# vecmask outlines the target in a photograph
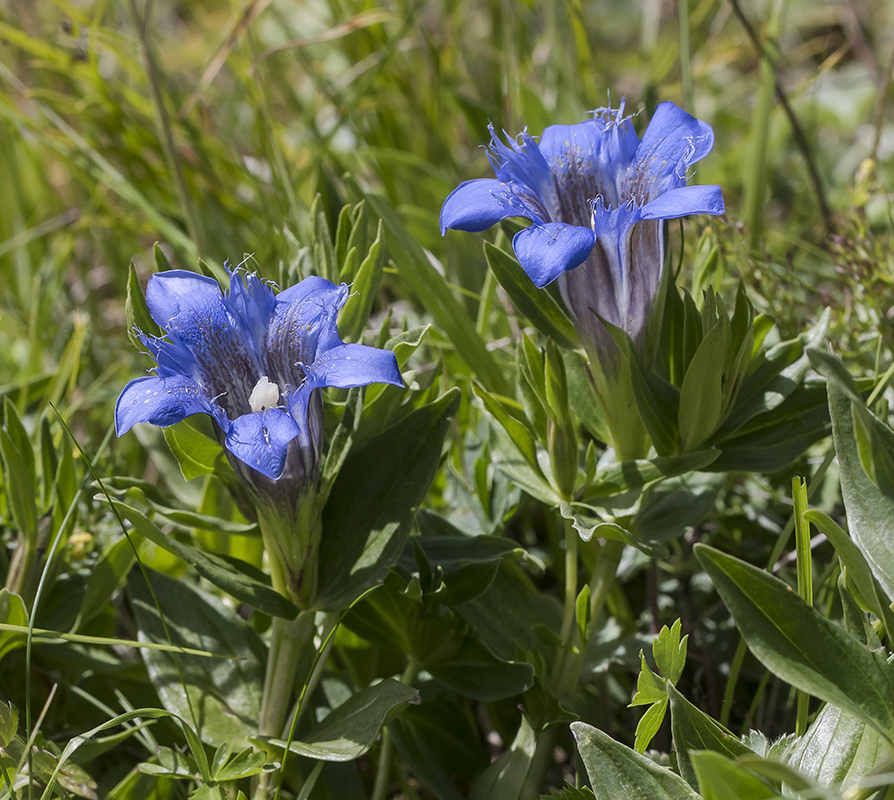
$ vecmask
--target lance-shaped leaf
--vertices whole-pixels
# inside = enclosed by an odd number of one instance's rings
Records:
[[[889,740],[894,741],[894,674],[882,654],[872,652],[864,645],[802,600],[787,584],[757,568],[705,545],[696,545],[696,554],[710,576],[752,652],[771,672],[799,689],[846,709],[875,727]]]
[[[372,747],[381,728],[407,703],[419,703],[417,690],[391,678],[359,691],[335,709],[301,741],[295,740],[289,744],[282,740],[263,737],[256,740],[264,745],[270,745],[284,750],[287,746],[294,753],[311,758],[326,761],[349,761],[360,757]]]
[[[830,413],[832,420],[833,439],[839,462],[841,487],[851,537],[866,557],[874,574],[889,597],[894,597],[894,540],[891,536],[891,521],[894,514],[894,501],[884,493],[865,471],[857,444],[851,397],[834,381],[830,380],[828,387]]]
[[[341,610],[384,576],[388,569],[399,557],[409,533],[413,510],[425,497],[439,462],[444,438],[460,400],[459,391],[454,389],[433,402],[411,413],[395,425],[372,438],[361,448],[350,453],[336,478],[324,512],[319,568],[319,591],[317,605],[322,609]]]
[[[573,722],[571,728],[597,800],[696,800],[700,798],[681,777],[613,739],[603,732],[581,722]]]

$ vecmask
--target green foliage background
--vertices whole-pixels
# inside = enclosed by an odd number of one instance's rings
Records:
[[[698,165],[696,182],[722,185],[728,213],[671,226],[672,263],[684,248],[678,282],[698,296],[710,285],[732,304],[740,280],[757,310],[776,319],[779,339],[795,338],[831,309],[828,339],[851,373],[871,385],[892,363],[894,127],[894,7],[888,2],[694,0],[682,8],[658,0],[542,3],[510,0],[157,2],[126,0],[0,2],[0,386],[6,429],[18,413],[38,455],[37,485],[20,484],[6,461],[0,521],[0,571],[8,573],[21,515],[6,497],[35,496],[34,525],[60,527],[67,502],[76,509],[49,577],[36,627],[108,638],[137,639],[134,611],[123,597],[85,609],[79,593],[101,562],[127,572],[120,531],[48,406],[55,406],[100,475],[141,478],[166,506],[204,511],[248,527],[236,508],[184,479],[159,430],[110,439],[114,402],[125,383],[148,367],[131,336],[124,304],[157,268],[207,269],[220,276],[224,262],[241,263],[282,285],[319,262],[311,244],[323,229],[335,236],[341,209],[371,192],[369,227],[385,217],[385,266],[364,336],[369,344],[432,324],[409,361],[416,382],[408,399],[376,401],[361,439],[456,385],[463,394],[425,507],[469,535],[497,535],[513,545],[492,589],[508,609],[505,630],[470,601],[450,599],[451,635],[490,627],[489,654],[463,638],[461,652],[483,675],[495,657],[520,667],[471,686],[446,668],[438,678],[465,699],[455,707],[444,697],[411,709],[391,728],[399,755],[392,791],[424,797],[487,796],[479,777],[498,754],[508,767],[530,747],[515,702],[498,695],[508,679],[526,685],[527,658],[538,646],[527,619],[559,619],[564,565],[558,515],[522,492],[492,463],[487,418],[471,387],[474,379],[496,394],[510,393],[518,340],[528,324],[489,276],[480,236],[438,232],[440,204],[459,181],[490,174],[484,151],[488,123],[511,133],[582,120],[589,110],[625,99],[631,111],[672,99],[715,128],[715,151]],[[691,547],[700,540],[794,581],[795,558],[786,554],[792,476],[807,475],[813,506],[843,522],[832,440],[827,438],[776,474],[726,474],[709,515],[656,562],[629,549],[594,658],[582,719],[632,747],[640,711],[625,708],[636,689],[640,650],[661,627],[680,617],[691,640],[680,692],[738,734],[752,727],[774,737],[794,730],[799,712],[794,690],[741,651],[735,625]],[[135,707],[158,707],[157,696],[139,657],[83,643],[38,643],[27,690],[25,653],[6,632],[0,640],[0,698],[39,714],[54,684],[59,693],[42,718],[42,736],[58,750],[73,736]],[[375,620],[403,615],[404,609],[358,610],[342,640],[332,680],[358,687],[405,671],[407,651],[435,647],[439,628],[424,631],[429,640],[385,646]],[[155,750],[147,738],[136,753],[110,743],[82,759],[101,796]],[[816,607],[839,619],[838,562],[831,545],[820,541],[813,551]],[[384,745],[377,744],[357,771],[326,766],[331,796],[368,796]],[[260,553],[251,539],[190,521],[190,541],[261,566]],[[584,775],[566,724],[542,786],[524,787],[524,798]],[[146,546],[140,557],[167,576],[199,582],[181,559]],[[172,722],[160,722],[157,745],[182,746],[183,736]],[[555,718],[550,697],[524,699],[531,717]],[[873,396],[875,415],[888,422],[886,392]],[[485,572],[505,554],[495,551],[474,565]],[[653,745],[671,751],[667,725]],[[691,775],[714,768],[697,757]],[[186,796],[169,787],[151,797]],[[5,620],[24,624],[13,607]]]

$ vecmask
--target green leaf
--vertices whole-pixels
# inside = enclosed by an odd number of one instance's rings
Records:
[[[372,438],[361,448],[350,453],[336,478],[323,514],[323,533],[320,550],[318,608],[325,610],[340,610],[381,579],[400,555],[409,532],[413,509],[424,499],[439,464],[444,437],[461,398],[458,390],[452,390],[440,398],[410,414],[395,425]]]
[[[543,477],[542,471],[539,464],[537,446],[535,433],[528,422],[520,414],[514,415],[508,411],[504,404],[493,395],[485,390],[481,385],[473,381],[473,391],[483,402],[486,409],[504,429],[512,442],[528,464],[539,476]]]
[[[873,572],[889,598],[894,598],[894,543],[890,534],[891,521],[894,516],[894,500],[886,496],[865,472],[858,450],[851,407],[853,401],[831,380],[828,386],[830,416],[832,420],[833,438],[839,462],[841,489],[847,515],[849,532],[852,539],[866,558]]]
[[[28,613],[23,599],[16,594],[11,593],[3,587],[0,591],[0,622],[11,625],[16,625],[24,627],[28,627]],[[0,636],[0,660],[11,651],[25,646],[27,636],[23,633],[16,633],[9,631],[1,631]]]
[[[0,452],[4,469],[3,479],[9,504],[17,526],[29,546],[33,547],[36,543],[38,511],[36,505],[36,489],[28,469],[26,459],[19,450],[7,430],[0,428]]]
[[[695,800],[699,800],[698,795],[676,774],[613,739],[603,732],[581,722],[572,722],[571,728],[597,800]]]
[[[524,271],[514,255],[507,252],[489,242],[484,242],[484,251],[487,262],[497,279],[517,308],[541,333],[554,340],[564,348],[573,349],[578,346],[578,339],[574,326],[566,313],[545,289],[538,289]]]
[[[223,782],[254,776],[266,772],[271,772],[276,768],[274,764],[268,764],[265,753],[250,749],[246,749],[225,763],[214,775],[215,780]]]
[[[653,739],[657,734],[664,720],[668,702],[667,698],[665,697],[659,701],[652,704],[642,716],[638,722],[635,732],[634,750],[640,754],[644,753]]]
[[[339,271],[335,256],[335,251],[330,232],[329,225],[322,196],[318,194],[315,198],[310,210],[313,226],[312,242],[313,258],[316,274],[332,282],[338,282]]]
[[[677,619],[670,629],[665,625],[661,629],[657,637],[653,639],[652,650],[655,661],[663,677],[675,685],[682,673],[686,659],[688,635],[681,638],[681,620]]]
[[[788,466],[796,459],[813,443],[827,436],[830,427],[825,382],[809,378],[791,392],[786,400],[772,410],[754,417],[731,437],[723,440],[720,433],[713,439],[724,452],[711,467],[711,471],[748,471],[773,472]]]
[[[860,549],[840,526],[825,513],[815,509],[811,509],[805,513],[805,519],[817,527],[829,540],[847,571],[847,582],[850,589],[855,589],[858,601],[882,621],[889,636],[894,638],[894,614],[890,607],[890,599],[886,598],[881,587],[875,578],[867,561]]]
[[[77,621],[71,630],[76,630],[104,609],[115,593],[124,583],[129,572],[136,560],[136,556],[133,547],[126,537],[122,536],[107,549],[90,573],[81,601]]]
[[[187,719],[193,718],[188,695],[199,723],[201,740],[215,746],[224,742],[241,749],[249,746],[248,738],[257,725],[267,655],[263,643],[251,627],[219,599],[176,579],[150,572],[153,587],[174,644],[240,656],[239,660],[213,660],[153,650],[141,650],[150,678],[165,709]],[[148,588],[140,573],[133,573],[128,583],[132,607],[142,640],[166,642],[165,631]],[[185,684],[181,683],[178,660]]]
[[[139,347],[143,347],[142,342],[134,335],[138,331],[149,336],[159,336],[163,333],[152,318],[141,286],[133,262],[129,266],[125,306],[126,321],[129,333],[133,342]],[[156,261],[164,256],[157,242],[155,245]],[[166,267],[170,270],[170,264]]]
[[[788,585],[759,569],[699,543],[696,547],[697,557],[711,577],[720,595],[753,653],[771,672],[795,687],[848,710],[873,725],[889,740],[894,740],[894,675],[882,654],[870,652],[866,646],[827,619],[798,596]]]
[[[532,664],[521,661],[500,660],[475,638],[467,637],[463,643],[444,660],[426,661],[426,668],[437,679],[460,694],[481,702],[491,702],[521,694],[533,685],[535,670]]]
[[[862,778],[889,755],[888,743],[875,730],[856,717],[833,705],[826,704],[805,734],[798,741],[787,760],[789,766],[822,785],[845,791]]]
[[[700,344],[688,367],[680,390],[678,423],[681,446],[684,451],[691,451],[713,434],[721,420],[723,405],[722,382],[728,335],[723,326],[718,324],[709,331]]]
[[[667,693],[670,701],[672,733],[679,771],[689,784],[697,790],[698,784],[695,770],[692,760],[692,754],[697,751],[708,750],[734,758],[754,752],[729,731],[691,703],[672,685],[668,682]]]
[[[734,797],[738,800],[769,800],[778,796],[776,792],[749,772],[732,761],[715,752],[707,751],[693,754],[693,762],[703,800],[729,800]]]
[[[219,588],[241,601],[267,614],[286,619],[294,619],[298,612],[297,607],[271,587],[251,576],[249,568],[242,570],[236,568],[237,559],[228,559],[181,542],[165,534],[139,510],[113,499],[112,504],[124,518],[131,522],[135,530],[161,548],[177,556],[195,568],[200,575]]]
[[[185,419],[173,426],[163,429],[164,438],[179,463],[184,479],[188,480],[212,473],[226,463],[226,457],[220,443],[203,433],[191,419]]]
[[[536,750],[536,742],[534,732],[526,717],[522,716],[519,728],[515,738],[509,749],[503,753],[483,772],[474,781],[468,796],[470,800],[518,800],[524,787]]]
[[[335,709],[301,741],[294,740],[289,747],[291,752],[310,758],[326,761],[350,761],[360,757],[372,747],[381,728],[407,703],[419,703],[419,696],[416,690],[390,678],[357,692]],[[255,737],[257,742],[284,750],[288,744],[283,740],[264,737]]]
[[[585,497],[585,501],[593,501],[641,488],[656,481],[700,470],[709,466],[720,454],[719,450],[711,448],[675,456],[619,462],[598,470]]]
[[[367,323],[376,293],[384,271],[384,232],[383,223],[380,219],[376,238],[352,281],[352,292],[348,298],[340,314],[339,327],[341,338],[347,342],[355,342],[360,340]]]
[[[18,712],[10,700],[5,703],[0,702],[0,747],[6,748],[13,740],[17,732],[18,727]]]

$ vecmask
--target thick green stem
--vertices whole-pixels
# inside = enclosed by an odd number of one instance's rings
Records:
[[[590,617],[587,634],[588,640],[594,630],[609,593],[614,583],[617,571],[625,546],[622,542],[608,539],[602,546],[597,566],[590,583]]]
[[[566,545],[565,558],[565,593],[563,617],[561,632],[561,638],[563,642],[569,642],[576,613],[576,607],[578,576],[578,534],[570,520],[565,520],[565,541]]]
[[[300,670],[301,661],[313,650],[313,636],[315,631],[313,611],[303,611],[292,622],[275,617],[271,629],[271,640],[259,721],[259,734],[282,738],[293,690]]]

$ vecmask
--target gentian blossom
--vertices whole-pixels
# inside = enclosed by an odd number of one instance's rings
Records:
[[[377,382],[403,386],[395,355],[389,351],[340,341],[337,328],[337,313],[348,297],[348,287],[313,276],[275,295],[256,275],[231,273],[229,293],[224,294],[216,280],[186,271],[168,271],[151,276],[145,297],[152,317],[167,334],[164,338],[139,334],[157,364],[156,375],[134,379],[123,389],[116,406],[116,426],[119,437],[140,421],[166,428],[197,412],[210,415],[236,469],[247,482],[258,484],[256,472],[271,480],[290,478],[304,482],[315,473],[322,437],[322,407],[317,389],[324,387],[350,388]]]
[[[722,214],[724,209],[720,186],[686,186],[689,167],[709,153],[713,145],[713,129],[668,101],[659,104],[640,142],[630,117],[623,117],[624,101],[617,109],[601,109],[589,120],[573,125],[556,125],[546,128],[538,142],[526,132],[507,145],[492,130],[489,158],[497,178],[464,182],[447,197],[440,216],[442,234],[449,228],[477,233],[510,216],[530,219],[533,225],[515,235],[512,245],[523,268],[539,288],[559,279],[560,292],[586,345],[595,344],[598,352],[608,336],[598,317],[624,330],[641,346],[648,314],[659,285],[664,261],[663,220],[699,213]]]

